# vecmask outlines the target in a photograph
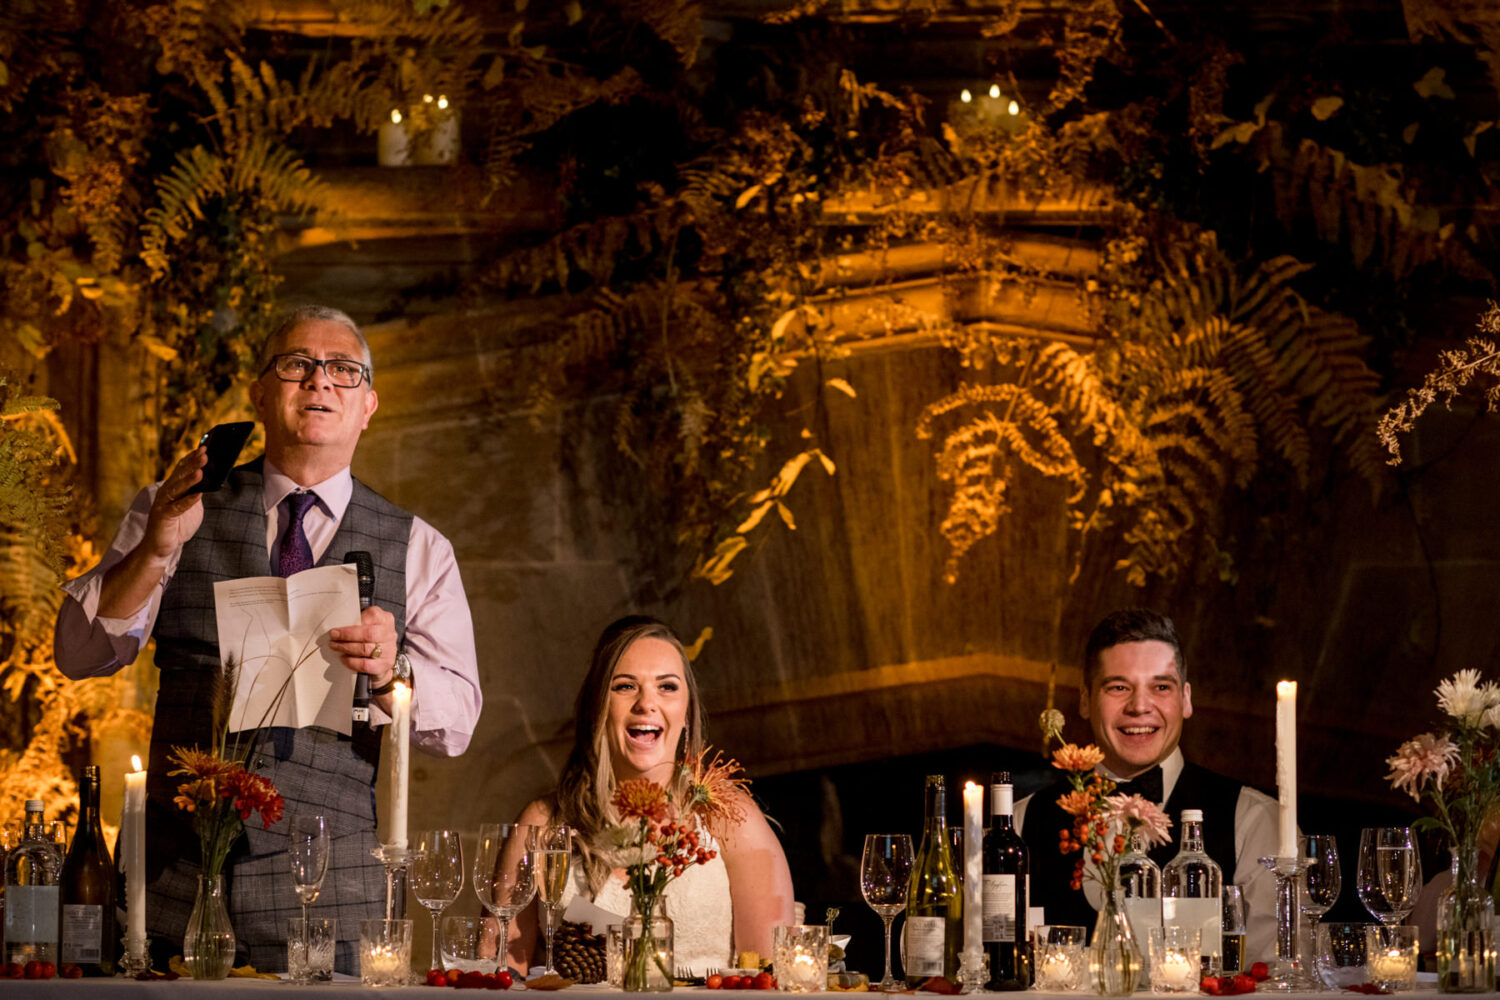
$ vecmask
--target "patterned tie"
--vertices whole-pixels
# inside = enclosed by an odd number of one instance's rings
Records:
[[[318,500],[317,494],[310,492],[290,494],[286,499],[289,510],[290,518],[281,538],[277,576],[286,577],[313,567],[314,561],[310,545],[302,524],[305,514]]]
[[[1158,765],[1128,781],[1122,783],[1117,787],[1116,794],[1140,794],[1150,802],[1161,806],[1164,795],[1164,777],[1162,767]]]

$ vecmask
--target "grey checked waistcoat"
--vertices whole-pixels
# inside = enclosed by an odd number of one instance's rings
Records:
[[[178,566],[164,592],[154,632],[160,678],[150,750],[147,817],[148,928],[156,955],[179,954],[196,887],[200,849],[188,815],[171,804],[179,779],[167,776],[172,746],[211,746],[211,690],[220,665],[213,593],[214,581],[273,574],[267,550],[261,460],[234,469],[222,490],[204,495],[204,521],[183,549]],[[354,739],[317,729],[272,728],[262,733],[249,762],[254,769],[272,780],[285,800],[283,819],[265,831],[257,814],[246,822],[246,835],[233,852],[228,873],[230,911],[239,951],[236,964],[248,960],[263,972],[285,969],[286,918],[301,915],[285,853],[287,820],[297,813],[322,813],[328,824],[333,847],[327,875],[312,914],[339,920],[336,966],[340,972],[357,973],[358,920],[384,915],[384,868],[368,853],[376,846],[374,788],[381,730],[356,725]],[[413,517],[355,480],[351,501],[319,565],[341,564],[347,551],[369,551],[375,564],[375,604],[393,614],[398,637],[405,637],[405,559]]]

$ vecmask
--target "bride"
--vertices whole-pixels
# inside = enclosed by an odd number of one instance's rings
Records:
[[[702,754],[704,721],[693,670],[678,638],[666,624],[648,616],[627,616],[608,626],[599,639],[575,706],[575,741],[554,794],[530,803],[517,821],[525,825],[565,824],[575,829],[575,855],[564,905],[580,893],[605,910],[624,916],[631,910],[624,869],[612,869],[602,853],[602,834],[618,820],[609,801],[620,782],[647,777],[673,791],[679,765]],[[772,927],[793,923],[793,889],[783,849],[760,809],[746,792],[736,789],[741,820],[716,843],[702,830],[717,855],[706,863],[690,866],[665,890],[666,912],[674,920],[674,963],[702,974],[708,969],[730,967],[738,951],[771,954]],[[537,938],[537,910],[529,906],[513,923],[508,960],[516,968],[527,969]]]

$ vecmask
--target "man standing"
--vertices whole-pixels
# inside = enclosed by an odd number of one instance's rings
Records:
[[[1268,958],[1275,953],[1275,878],[1258,860],[1278,853],[1278,814],[1275,800],[1259,791],[1185,761],[1179,746],[1183,723],[1192,713],[1191,695],[1176,629],[1169,617],[1144,609],[1129,609],[1107,615],[1090,633],[1085,652],[1079,714],[1091,723],[1094,740],[1105,755],[1100,771],[1120,786],[1119,793],[1138,793],[1162,807],[1173,822],[1174,840],[1149,852],[1162,867],[1178,852],[1177,833],[1182,809],[1203,809],[1205,850],[1223,869],[1225,884],[1244,884],[1249,905],[1247,961]],[[1045,907],[1047,922],[1093,927],[1098,901],[1097,885],[1085,882],[1093,897],[1069,888],[1076,857],[1059,852],[1058,832],[1072,827],[1073,818],[1056,805],[1058,798],[1072,787],[1063,780],[1017,803],[1015,820],[1030,850],[1032,900]]]
[[[286,315],[266,342],[249,395],[266,432],[265,457],[235,469],[217,493],[188,493],[202,477],[207,455],[201,446],[179,461],[164,481],[141,491],[98,568],[70,582],[57,625],[56,661],[73,678],[111,674],[133,661],[148,637],[155,637],[160,680],[150,751],[147,818],[148,929],[156,957],[178,954],[196,889],[198,846],[188,815],[172,806],[176,784],[166,759],[174,746],[211,746],[210,704],[214,678],[220,667],[213,590],[214,581],[292,572],[342,562],[347,551],[369,551],[375,564],[374,600],[357,625],[330,630],[331,646],[349,670],[370,676],[372,725],[388,724],[392,689],[398,675],[413,688],[412,737],[419,748],[452,756],[467,749],[482,705],[471,617],[450,542],[424,521],[388,502],[352,477],[349,468],[361,433],[378,406],[368,345],[352,319],[335,309],[305,306]],[[285,968],[286,918],[301,913],[289,877],[286,826],[293,814],[322,814],[327,820],[333,850],[316,913],[338,919],[338,971],[357,972],[358,920],[384,915],[384,871],[369,852],[377,846],[374,787],[380,734],[360,723],[351,738],[319,728],[272,728],[263,733],[248,762],[285,796],[285,816],[268,831],[250,821],[230,869],[230,910],[238,942],[258,970]]]

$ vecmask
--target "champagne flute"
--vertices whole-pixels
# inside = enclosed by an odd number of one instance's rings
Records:
[[[553,962],[553,939],[560,915],[563,897],[568,881],[569,862],[571,851],[572,828],[561,825],[533,827],[530,844],[536,873],[538,902],[545,918],[546,958],[544,974],[556,974]]]
[[[422,830],[416,836],[414,843],[416,854],[411,865],[411,886],[418,900],[429,912],[432,923],[432,950],[430,968],[440,968],[440,944],[438,919],[444,909],[455,901],[463,887],[464,871],[461,842],[458,833],[452,830]]]
[[[294,886],[301,903],[304,929],[310,927],[310,907],[320,893],[329,862],[330,844],[326,821],[322,815],[299,814],[292,817],[288,825],[288,853]],[[297,982],[312,982],[311,972],[307,971],[306,978],[298,977]],[[309,947],[310,933],[306,933],[302,940],[303,948]],[[308,970],[309,964],[304,953],[300,968]]]
[[[891,969],[891,936],[893,919],[906,908],[908,887],[914,852],[911,837],[906,834],[868,834],[865,839],[860,874],[862,895],[867,903],[883,920],[885,933],[885,973],[877,989],[888,992],[904,989],[905,985],[894,978]]]
[[[484,824],[481,828],[472,876],[474,892],[486,911],[500,922],[498,952],[502,970],[508,966],[507,954],[510,924],[514,916],[530,904],[535,892],[534,870],[529,845],[533,827],[514,824]]]
[[[1421,863],[1410,827],[1389,828],[1366,828],[1362,830],[1358,859],[1358,896],[1368,911],[1384,925],[1398,925],[1414,907],[1422,882]]]

